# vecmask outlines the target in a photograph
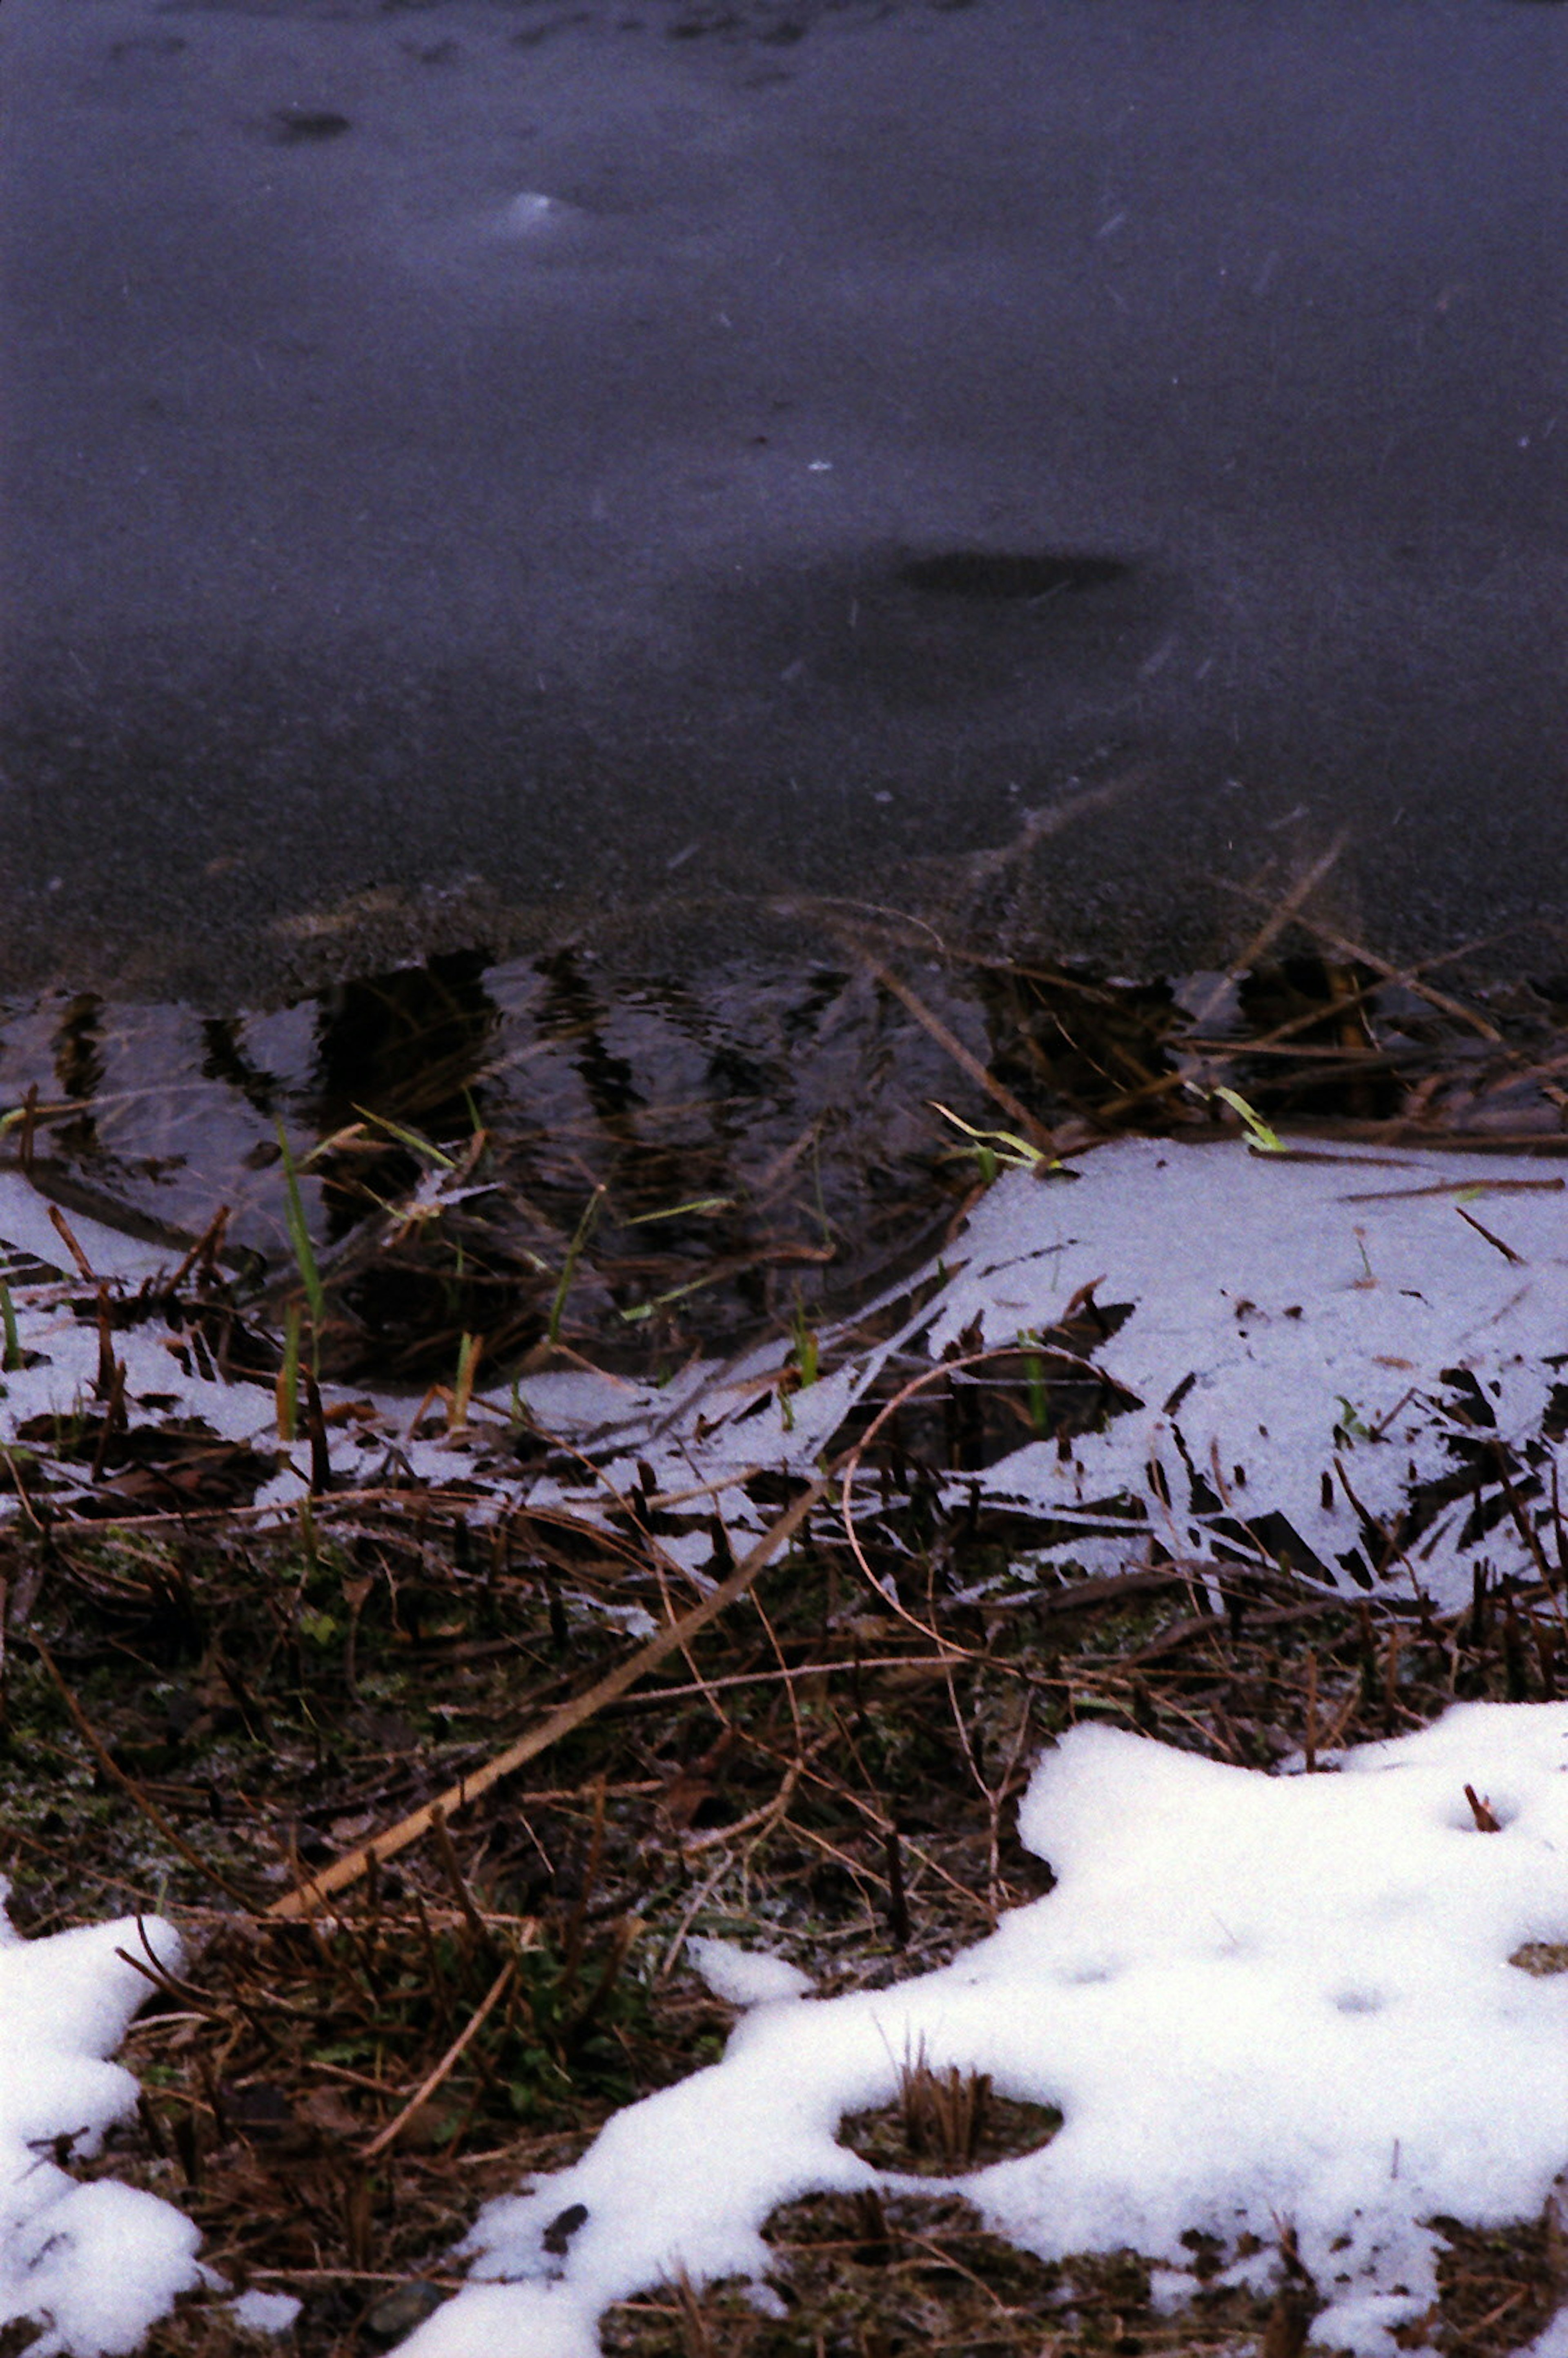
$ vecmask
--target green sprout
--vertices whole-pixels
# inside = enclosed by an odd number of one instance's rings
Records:
[[[312,1317],[312,1368],[319,1373],[320,1336],[325,1323],[325,1294],[300,1193],[297,1168],[281,1120],[276,1125],[286,1180],[286,1217],[287,1232]]]
[[[1071,1176],[1060,1161],[1015,1132],[1002,1130],[980,1130],[968,1123],[939,1101],[930,1100],[932,1108],[975,1143],[956,1152],[973,1155],[984,1183],[989,1184],[1001,1167],[1029,1169],[1042,1175]]]
[[[1216,1087],[1214,1094],[1238,1114],[1247,1130],[1250,1151],[1266,1154],[1281,1154],[1287,1151],[1279,1135],[1238,1092],[1227,1087]]]
[[[9,1287],[0,1281],[0,1325],[3,1328],[4,1347],[0,1366],[5,1372],[18,1371],[25,1367],[26,1361],[20,1344],[14,1305]]]
[[[547,1340],[552,1348],[558,1343],[567,1298],[580,1258],[600,1211],[605,1192],[604,1184],[596,1186],[584,1209],[571,1240],[552,1303],[547,1325]]]
[[[278,1435],[286,1445],[293,1443],[297,1435],[300,1357],[301,1314],[298,1304],[291,1304],[286,1309],[284,1355],[276,1383]]]

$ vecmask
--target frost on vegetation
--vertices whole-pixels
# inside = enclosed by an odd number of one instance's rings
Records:
[[[1563,2067],[1568,1979],[1515,1968],[1521,1949],[1568,1936],[1568,1704],[1463,1704],[1423,1732],[1347,1753],[1337,1773],[1269,1778],[1096,1725],[1076,1727],[1038,1767],[1020,1813],[1024,1840],[1056,1869],[1057,1887],[944,1969],[881,1991],[753,2005],[718,2064],[615,2115],[579,2164],[484,2211],[470,2240],[474,2282],[402,2344],[406,2358],[586,2358],[603,2306],[664,2280],[761,2279],[778,2261],[761,2232],[773,2208],[812,2191],[906,2188],[838,2141],[845,2116],[898,2101],[902,2059],[989,2077],[998,2095],[1059,2110],[1065,2125],[1044,2147],[951,2180],[995,2231],[1047,2259],[1132,2247],[1156,2263],[1162,2309],[1195,2293],[1192,2237],[1213,2238],[1238,2276],[1265,2274],[1283,2222],[1292,2223],[1321,2304],[1313,2340],[1376,2358],[1422,2346],[1436,2288],[1437,2218],[1488,2227],[1538,2215],[1568,2168]],[[1468,1784],[1498,1823],[1485,1832]]]
[[[152,2195],[106,2179],[80,2182],[56,2157],[92,2158],[107,2128],[135,2107],[136,2083],[111,2057],[147,1991],[146,1981],[115,1952],[135,1952],[143,1935],[160,1967],[177,1970],[181,1948],[172,1929],[157,1920],[121,1920],[23,1942],[0,1909],[0,2327],[29,2320],[40,2330],[27,2346],[30,2358],[131,2353],[179,2293],[198,2284],[197,2231],[181,2214]]]

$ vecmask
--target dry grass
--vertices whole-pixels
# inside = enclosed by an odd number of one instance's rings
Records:
[[[1287,1574],[1238,1574],[1222,1613],[1203,1612],[1177,1566],[989,1608],[957,1600],[968,1573],[1028,1536],[1012,1523],[937,1509],[910,1479],[861,1523],[863,1549],[925,1552],[932,1644],[860,1583],[840,1527],[822,1509],[754,1592],[650,1677],[335,1901],[329,1915],[290,1922],[266,1912],[292,1884],[475,1767],[628,1652],[590,1600],[667,1606],[653,1550],[559,1527],[481,1544],[441,1500],[318,1508],[312,1543],[71,1524],[6,1541],[10,1591],[34,1599],[9,1645],[3,1794],[22,1929],[36,1932],[91,1912],[161,1906],[183,1925],[192,1953],[183,1979],[154,1987],[129,2044],[146,2102],[103,2161],[188,2205],[230,2281],[297,2292],[307,2302],[295,2346],[317,2358],[384,2347],[393,2323],[455,2282],[448,2251],[482,2199],[573,2156],[614,2106],[713,2059],[731,2016],[681,1965],[688,1931],[752,1938],[797,1958],[828,1991],[876,1984],[946,1959],[1051,1878],[1016,1843],[1012,1811],[1036,1747],[1078,1716],[1100,1714],[1217,1758],[1261,1766],[1303,1745],[1309,1716],[1346,1743],[1415,1725],[1455,1696],[1541,1691],[1498,1613],[1445,1617],[1303,1595]],[[883,2206],[881,2223],[825,2200],[773,2222],[789,2316],[764,2320],[719,2288],[626,2305],[607,2344],[627,2353],[712,2347],[757,2353],[935,2348],[1068,2353],[1224,2347],[1260,2331],[1260,2312],[1233,2295],[1180,2320],[1154,2318],[1132,2268],[1111,2295],[1089,2262],[1073,2265],[1069,2325],[1054,2274],[994,2243],[947,2197]],[[943,2172],[1044,2141],[1055,2119],[914,2055],[888,2111],[846,2123],[845,2139],[892,2169]],[[1443,2347],[1490,2358],[1530,2339],[1553,2294],[1561,2242],[1540,2227],[1444,2277]],[[153,2337],[160,2358],[215,2358],[241,2344],[220,2305],[193,2302]],[[1546,1627],[1550,1599],[1522,1591],[1511,1600],[1517,1630]],[[43,1636],[99,1756],[27,1639]],[[560,1628],[560,1559],[579,1598]],[[1475,2282],[1513,2270],[1488,2307]]]

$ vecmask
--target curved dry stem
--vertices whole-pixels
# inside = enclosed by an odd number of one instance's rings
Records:
[[[878,1580],[866,1557],[855,1528],[852,1508],[852,1486],[865,1452],[885,1424],[912,1398],[927,1386],[959,1370],[1018,1352],[1021,1347],[1016,1339],[938,1362],[908,1381],[884,1405],[845,1458],[839,1497],[840,1516],[855,1563],[868,1584],[900,1619],[952,1660],[979,1660],[986,1657],[943,1636],[935,1627],[921,1620]],[[1052,1346],[1051,1357],[1062,1366],[1104,1383],[1107,1372],[1089,1361]]]

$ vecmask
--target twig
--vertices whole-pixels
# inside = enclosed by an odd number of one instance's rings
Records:
[[[995,1102],[1043,1154],[1054,1155],[1055,1149],[1051,1134],[1012,1092],[986,1067],[932,1010],[853,935],[832,925],[828,928],[859,955],[872,976],[903,1005],[907,1011],[977,1086]]]
[[[790,1766],[777,1792],[771,1800],[738,1821],[683,1837],[680,1845],[682,1855],[688,1857],[730,1843],[739,1837],[766,1828],[781,1820],[787,1812],[804,1767],[804,1762]]]
[[[626,1692],[745,1593],[778,1549],[792,1538],[827,1491],[829,1476],[822,1476],[769,1528],[729,1578],[691,1610],[575,1701],[559,1708],[535,1728],[437,1799],[448,1818],[588,1721]],[[429,1828],[437,1801],[423,1805],[369,1843],[350,1853],[278,1899],[266,1911],[270,1918],[294,1919],[313,1912],[330,1896],[360,1880],[367,1872],[420,1839]]]
[[[1516,1528],[1534,1563],[1547,1594],[1562,1617],[1562,1606],[1558,1586],[1550,1569],[1538,1534],[1529,1520],[1509,1473],[1506,1452],[1500,1441],[1493,1438],[1490,1447],[1499,1483]]]
[[[362,2149],[361,2159],[368,2161],[376,2158],[394,2141],[410,2119],[443,2082],[501,1999],[517,1969],[514,1957],[504,1963],[473,2016],[399,2113]]]
[[[1478,1796],[1473,1785],[1465,1783],[1463,1790],[1477,1831],[1484,1833],[1497,1833],[1502,1830],[1501,1824],[1490,1806],[1489,1798]]]
[[[1421,968],[1403,968],[1358,944],[1315,917],[1308,921],[1312,931],[1351,961],[1369,968],[1386,980],[1401,984],[1444,1012],[1449,1014],[1494,1044],[1500,1044],[1502,1035],[1487,1019],[1477,1014],[1474,1010],[1419,979]],[[1228,889],[1252,898],[1260,897],[1244,887],[1230,885]]]
[[[431,1824],[444,1871],[458,1899],[460,1909],[470,1931],[481,1940],[488,1939],[487,1931],[462,1873],[443,1810],[438,1803],[432,1806]]]
[[[887,1401],[843,1460],[839,1504],[841,1519],[856,1565],[881,1602],[949,1660],[985,1660],[989,1658],[957,1643],[914,1616],[875,1576],[860,1542],[853,1518],[852,1485],[865,1452],[881,1430],[910,1398],[926,1386],[962,1369],[994,1358],[1017,1355],[1021,1346],[1015,1340],[936,1362],[915,1376]],[[1064,1366],[1112,1390],[1123,1390],[1106,1370],[1076,1355],[1050,1347],[1049,1357],[1055,1365]]]
[[[1342,827],[1318,859],[1297,877],[1278,904],[1195,1012],[1194,1021],[1198,1027],[1210,1018],[1231,983],[1255,967],[1277,937],[1298,914],[1310,894],[1337,863],[1346,840],[1346,831]]]
[[[1472,1215],[1462,1206],[1455,1206],[1458,1216],[1511,1264],[1522,1266],[1523,1257]]]
[[[84,1251],[58,1206],[51,1203],[49,1206],[49,1218],[64,1243],[82,1278],[89,1282],[95,1284],[99,1282]]]

